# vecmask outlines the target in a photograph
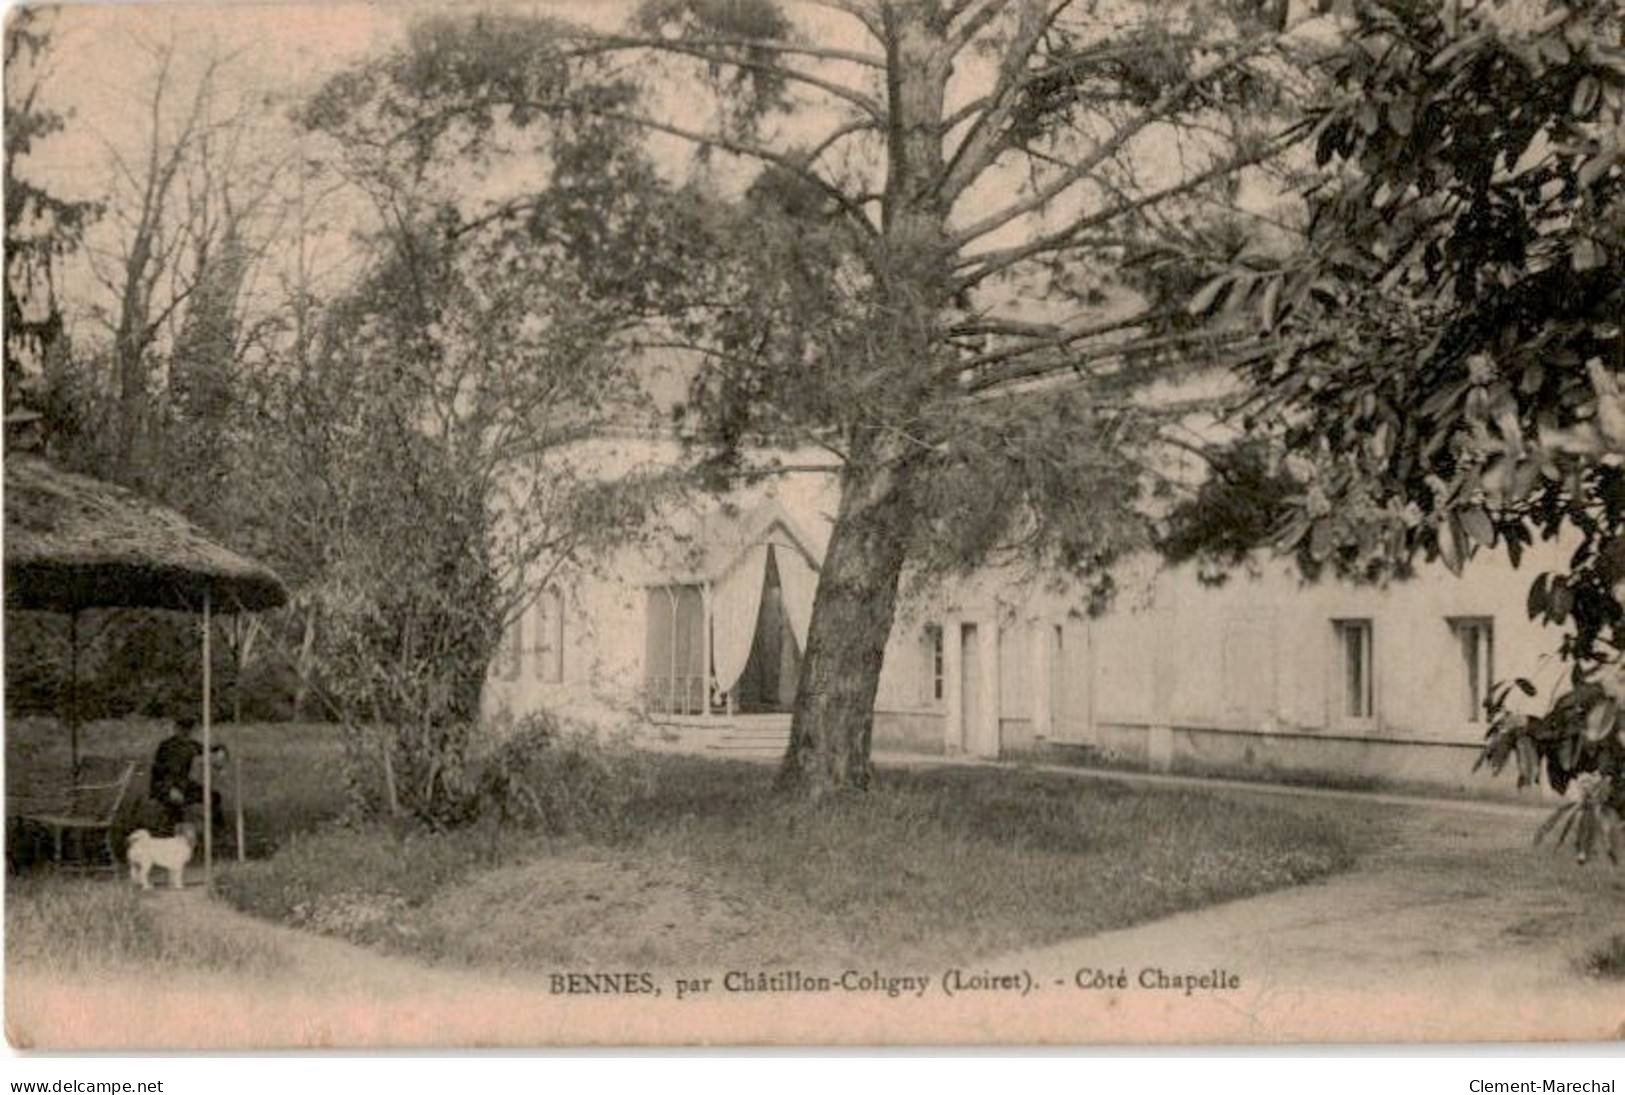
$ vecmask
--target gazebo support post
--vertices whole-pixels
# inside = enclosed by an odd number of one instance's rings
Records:
[[[69,612],[70,672],[68,686],[67,709],[66,713],[70,731],[71,751],[71,776],[76,786],[79,773],[79,722],[77,702],[77,678],[79,651],[78,624],[80,611],[76,608]]]
[[[237,862],[241,863],[245,861],[246,855],[244,820],[241,789],[241,755],[235,748],[232,752],[233,772],[233,786],[232,793],[234,809]],[[239,733],[235,738],[237,745],[241,744],[242,739]]]
[[[701,714],[708,719],[713,715],[710,693],[713,671],[712,636],[713,632],[712,613],[712,585],[709,580],[702,584],[702,659],[701,692]]]
[[[203,729],[203,743],[204,883],[206,891],[212,890],[212,838],[213,834],[212,771],[211,680],[212,667],[211,646],[211,605],[209,592],[205,590],[203,598],[202,617],[202,704],[201,721]]]

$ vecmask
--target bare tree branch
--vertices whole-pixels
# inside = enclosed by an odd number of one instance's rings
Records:
[[[792,42],[779,39],[766,39],[737,36],[713,36],[685,38],[644,37],[621,34],[584,31],[563,33],[563,38],[593,43],[570,51],[574,56],[586,56],[626,49],[672,50],[711,57],[695,51],[735,48],[759,50],[793,56],[806,56],[821,60],[847,62],[881,71],[885,69],[884,58],[875,55],[832,47]],[[724,64],[742,64],[743,60],[724,54],[715,57]]]
[[[1006,126],[1025,86],[1023,76],[1032,53],[1048,29],[1059,8],[1041,16],[1037,0],[1025,0],[1014,39],[1004,51],[994,89],[987,99],[987,104],[948,160],[939,189],[945,204],[952,205],[968,186],[978,178],[998,154],[1004,142]]]
[[[1083,375],[1104,365],[1126,366],[1130,355],[1167,350],[1187,351],[1205,344],[1210,349],[1228,351],[1224,359],[1215,358],[1211,365],[1230,367],[1267,352],[1273,343],[1258,335],[1232,333],[1222,334],[1206,331],[1192,331],[1143,338],[1039,360],[1031,360],[979,376],[960,380],[960,390],[967,393],[978,393],[1062,373]],[[1169,367],[1183,369],[1192,367],[1188,358],[1184,354]]]
[[[865,55],[811,47],[796,47],[769,41],[745,39],[719,39],[698,41],[681,39],[607,37],[595,40],[595,45],[571,51],[578,55],[591,55],[618,50],[645,49],[689,56],[711,63],[770,74],[818,88],[861,109],[878,121],[883,119],[883,108],[873,97],[817,75],[782,65],[716,51],[714,47],[731,45],[804,54],[881,68],[883,62]]]
[[[821,140],[806,156],[806,162],[810,165],[814,163],[835,144],[845,137],[864,131],[875,131],[880,128],[878,124],[872,121],[861,119],[855,119],[838,127]],[[863,201],[862,196],[854,196],[854,201],[861,205]]]
[[[992,317],[953,326],[948,333],[957,336],[995,334],[1027,339],[1029,343],[990,352],[966,362],[955,363],[949,371],[956,374],[966,369],[980,367],[1044,349],[1059,349],[1081,340],[1146,324],[1170,316],[1166,310],[1144,310],[1133,314],[1080,327],[1067,327],[1057,324],[1032,323],[1008,318]]]
[[[1165,90],[1154,103],[1133,119],[1118,127],[1109,139],[1103,141],[1070,168],[1028,198],[1011,204],[957,231],[952,242],[958,247],[995,231],[1019,217],[1037,211],[1076,185],[1104,162],[1117,154],[1149,126],[1170,116],[1192,91],[1250,59],[1282,37],[1283,33],[1254,36],[1227,56],[1209,65],[1200,72]]]
[[[951,58],[962,50],[995,18],[1008,6],[1010,0],[974,0],[973,3],[961,5],[950,14],[956,17],[966,11],[970,12],[952,35],[949,45]]]
[[[1262,142],[1254,149],[1240,153],[1178,183],[1113,205],[1075,220],[1063,228],[1034,238],[1026,243],[1003,249],[966,256],[959,265],[960,269],[970,268],[970,272],[958,279],[956,285],[961,289],[967,289],[1027,259],[1072,246],[1079,235],[1089,229],[1140,209],[1186,193],[1243,168],[1273,157],[1303,138],[1300,134],[1287,134],[1272,141]]]

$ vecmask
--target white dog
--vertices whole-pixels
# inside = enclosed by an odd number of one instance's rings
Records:
[[[184,886],[184,868],[192,857],[196,842],[196,828],[190,822],[178,825],[176,835],[168,838],[155,838],[147,829],[139,829],[131,833],[127,840],[127,854],[131,880],[139,883],[141,889],[151,889],[150,872],[155,865],[166,870],[172,887],[178,889]]]

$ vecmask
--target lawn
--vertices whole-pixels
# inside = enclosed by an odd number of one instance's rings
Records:
[[[153,895],[106,881],[36,871],[8,878],[5,905],[5,943],[7,972],[22,966],[64,974],[89,976],[127,969],[150,973],[185,970],[256,974],[273,973],[284,965],[284,957],[274,946],[241,933],[201,932],[165,915],[167,894]]]
[[[742,762],[664,756],[645,758],[644,790],[614,818],[570,837],[548,837],[484,827],[441,835],[376,827],[318,831],[289,840],[274,857],[225,871],[221,888],[229,902],[258,915],[425,960],[505,968],[770,966],[784,962],[964,959],[1106,930],[1315,878],[1346,866],[1354,858],[1335,821],[1204,792],[1155,790],[1013,770],[943,768],[884,772],[874,793],[817,804],[782,801],[770,791],[771,768]]]
[[[746,762],[641,754],[620,757],[631,791],[612,811],[592,813],[563,836],[485,823],[443,834],[400,825],[339,826],[343,802],[336,733],[330,726],[223,726],[220,735],[242,759],[250,862],[224,865],[216,881],[227,902],[256,916],[422,960],[503,969],[714,967],[794,962],[967,959],[1120,927],[1187,909],[1306,881],[1348,866],[1355,852],[1338,819],[1205,791],[1152,789],[1013,768],[883,770],[874,793],[816,804],[784,801],[771,792],[771,767]],[[151,962],[177,956],[207,968],[274,963],[275,956],[169,932],[135,896],[117,887],[23,876],[7,894],[8,959],[21,954],[73,967],[101,954],[113,961]],[[144,766],[165,727],[156,723],[104,723],[86,728],[84,751],[140,760],[135,799],[145,793]],[[10,768],[67,763],[66,743],[50,724],[17,720],[6,734]]]

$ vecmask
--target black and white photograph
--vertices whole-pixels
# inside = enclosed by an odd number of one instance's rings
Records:
[[[1625,1037],[1625,15],[1617,0],[669,0],[239,3],[13,5],[4,19],[4,1035],[14,1053],[629,1047],[1263,1047],[1609,1043]],[[1617,1069],[1549,1069],[1562,1091],[1613,1092]]]

